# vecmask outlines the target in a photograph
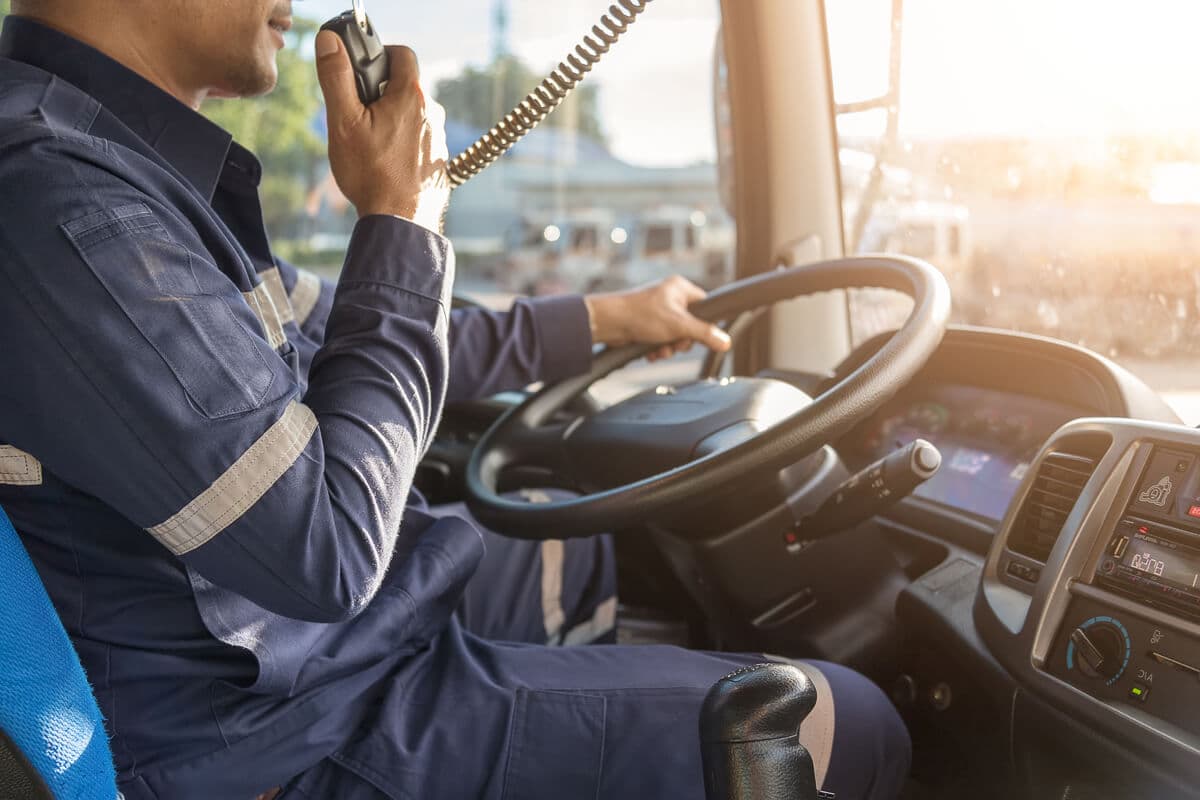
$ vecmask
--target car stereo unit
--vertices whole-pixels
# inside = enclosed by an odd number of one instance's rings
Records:
[[[1098,567],[1097,575],[1100,582],[1136,597],[1140,601],[1200,618],[1200,471],[1196,454],[1158,447],[1151,458]]]

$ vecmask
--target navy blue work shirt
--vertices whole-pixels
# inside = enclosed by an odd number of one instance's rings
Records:
[[[83,662],[109,726],[120,784],[127,797],[237,797],[286,782],[344,743],[361,721],[388,672],[443,629],[482,553],[481,536],[463,519],[434,520],[410,494],[415,469],[434,436],[444,399],[476,397],[582,371],[591,361],[586,309],[579,297],[518,302],[510,313],[449,312],[453,255],[446,239],[402,219],[372,215],[357,222],[336,288],[272,256],[258,196],[259,162],[219,127],[98,51],[29,20],[9,16],[0,37],[0,501],[22,536]]]

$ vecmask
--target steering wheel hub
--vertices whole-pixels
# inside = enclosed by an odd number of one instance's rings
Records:
[[[583,420],[567,430],[564,440],[566,467],[576,482],[577,488],[589,492],[620,486],[685,464],[696,458],[730,447],[788,418],[812,402],[804,392],[784,382],[771,379],[747,378],[727,378],[695,381],[675,386],[659,386],[642,392]]]

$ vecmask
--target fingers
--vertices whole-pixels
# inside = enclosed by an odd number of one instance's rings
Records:
[[[405,113],[414,109],[421,114],[426,114],[428,104],[419,81],[420,72],[416,55],[411,48],[401,45],[391,45],[386,47],[389,69],[389,78],[378,105],[387,110],[383,114]]]
[[[689,305],[705,298],[707,294],[703,289],[682,276],[675,276],[672,280],[681,292],[686,305]]]
[[[671,357],[675,353],[673,345],[665,345],[647,354],[646,359],[650,362],[654,362]]]
[[[682,352],[690,348],[695,340],[699,342],[710,349],[720,352],[728,350],[732,344],[729,336],[717,326],[699,319],[686,311],[686,307],[706,297],[707,293],[700,287],[681,276],[673,276],[664,284],[669,291],[678,292],[676,296],[682,298],[684,308],[679,326],[681,335],[675,346],[675,352]]]
[[[691,315],[687,314],[682,326],[685,333],[688,337],[697,341],[706,347],[717,352],[726,352],[731,346],[731,340],[728,334],[717,326],[699,319]]]
[[[646,356],[647,360],[652,362],[669,358],[685,352],[689,350],[694,346],[695,342],[690,339],[681,339],[670,344],[665,345],[655,350]]]
[[[321,31],[316,39],[317,68],[319,81],[324,95],[328,114],[331,120],[330,129],[334,128],[332,121],[341,120],[361,114],[363,107],[357,93],[356,81],[348,55],[338,35],[330,31]]]
[[[419,84],[420,73],[418,61],[415,53],[411,48],[401,45],[393,45],[386,48],[388,55],[390,72],[389,87],[393,85],[400,87],[409,88]]]

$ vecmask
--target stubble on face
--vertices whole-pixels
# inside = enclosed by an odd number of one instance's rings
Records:
[[[265,94],[274,88],[278,79],[277,57],[278,48],[275,36],[269,26],[270,21],[290,20],[292,0],[179,0],[179,4],[188,7],[194,22],[191,37],[193,51],[198,48],[203,51],[196,54],[197,64],[204,64],[211,95],[225,97],[250,97]]]

